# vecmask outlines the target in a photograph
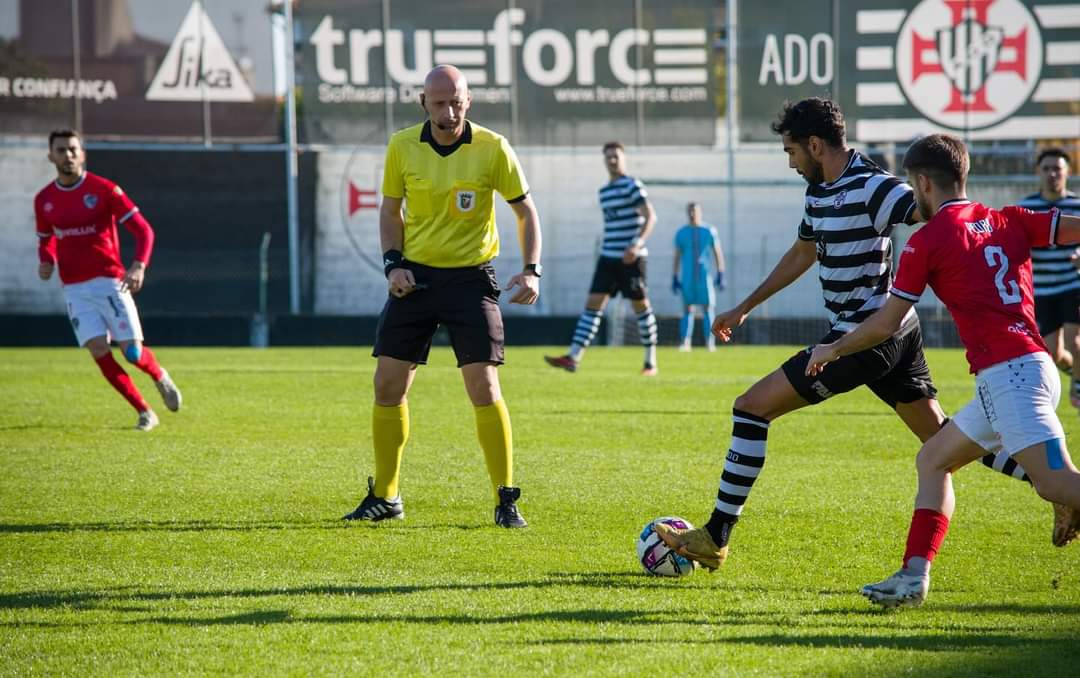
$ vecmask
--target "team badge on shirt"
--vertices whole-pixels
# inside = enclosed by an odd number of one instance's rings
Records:
[[[93,209],[97,206],[98,202],[98,197],[93,194],[86,194],[83,198],[84,205],[89,209]]]
[[[833,204],[834,209],[839,209],[844,205],[848,192],[846,189],[840,192],[834,199]]]
[[[43,210],[48,213],[49,212],[51,212],[54,208],[53,204],[50,202],[46,202],[43,206]]]
[[[456,194],[456,206],[459,212],[469,212],[474,208],[476,195],[475,191],[458,191]]]

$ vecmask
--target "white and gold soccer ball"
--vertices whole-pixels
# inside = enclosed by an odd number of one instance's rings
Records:
[[[667,516],[650,521],[641,532],[637,540],[636,550],[639,562],[647,574],[658,576],[679,577],[688,575],[693,573],[696,567],[695,562],[677,553],[668,547],[655,532],[654,527],[655,523],[664,523],[674,528],[681,529],[692,529],[693,527],[689,522],[679,517]]]

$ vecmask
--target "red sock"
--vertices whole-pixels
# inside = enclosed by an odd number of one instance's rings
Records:
[[[925,558],[928,562],[932,562],[941,546],[948,530],[949,518],[942,514],[931,509],[916,509],[913,515],[909,531],[903,562],[906,567],[910,558],[915,557]]]
[[[141,354],[139,360],[131,364],[150,376],[156,381],[160,380],[162,376],[162,369],[154,354],[147,346],[143,345],[141,349]]]
[[[150,409],[129,376],[114,358],[111,352],[95,359],[106,379],[137,411],[141,412]]]

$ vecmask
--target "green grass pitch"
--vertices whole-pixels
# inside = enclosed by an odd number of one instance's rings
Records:
[[[593,349],[573,376],[544,366],[540,349],[511,347],[501,376],[516,435],[516,476],[529,529],[511,532],[493,527],[490,492],[471,412],[450,351],[438,348],[417,378],[411,399],[412,433],[402,467],[407,521],[344,526],[338,518],[359,502],[370,469],[371,360],[366,349],[158,349],[158,355],[184,391],[186,408],[175,416],[157,405],[163,424],[149,435],[130,430],[136,416],[104,382],[84,350],[0,350],[0,675],[268,674],[439,675],[1076,675],[1080,654],[1080,544],[1057,550],[1050,545],[1051,511],[1028,486],[974,465],[957,474],[958,511],[935,569],[930,600],[924,608],[888,614],[874,609],[855,592],[898,566],[914,494],[916,441],[866,389],[782,418],[770,430],[768,461],[734,536],[726,568],[673,581],[642,574],[633,553],[636,534],[652,518],[673,513],[700,524],[711,507],[730,433],[733,397],[788,356],[790,348],[724,346],[717,353],[660,351],[660,377],[640,378],[640,349]],[[970,398],[974,386],[959,350],[929,352],[944,407],[953,412]],[[1060,410],[1073,451],[1080,449],[1077,415],[1064,400]],[[161,402],[144,374],[133,375],[150,401]]]

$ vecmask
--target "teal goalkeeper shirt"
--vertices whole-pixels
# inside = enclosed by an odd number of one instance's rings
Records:
[[[675,245],[680,252],[680,283],[686,288],[699,288],[711,284],[714,265],[714,246],[719,240],[715,228],[709,224],[703,224],[696,226],[686,224],[679,229],[675,236]]]

